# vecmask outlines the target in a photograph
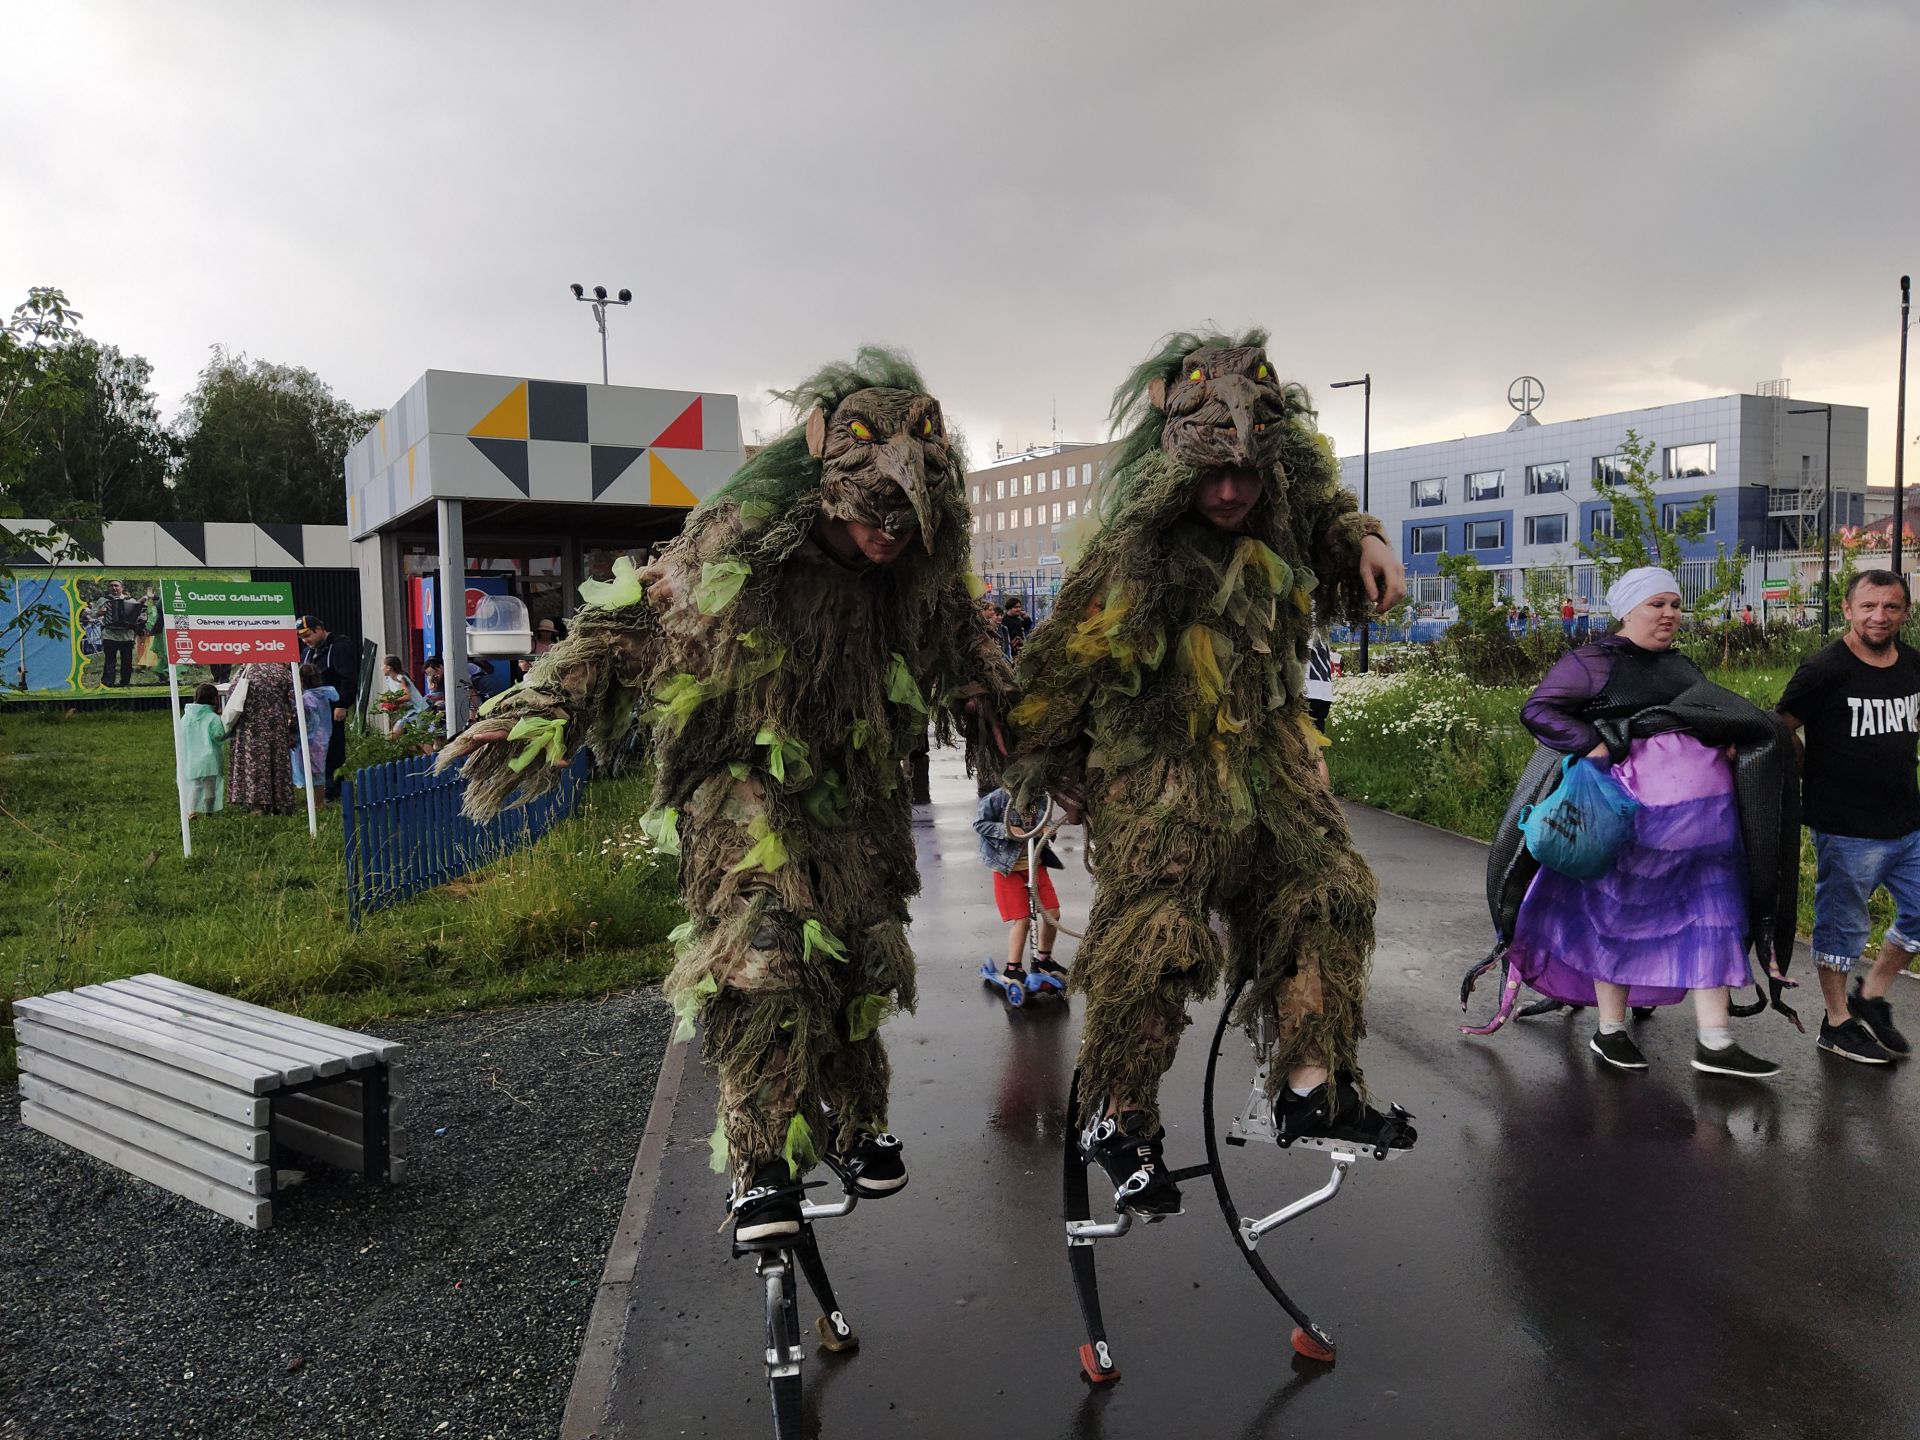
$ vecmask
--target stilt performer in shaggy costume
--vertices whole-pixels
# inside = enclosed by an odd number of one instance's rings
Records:
[[[1127,431],[1098,493],[1098,528],[1020,659],[1024,698],[1013,714],[1020,736],[1007,785],[1026,806],[1044,789],[1087,816],[1097,894],[1071,982],[1088,996],[1079,1061],[1092,1149],[1117,1184],[1144,1170],[1149,1184],[1134,1207],[1152,1214],[1178,1211],[1178,1190],[1164,1179],[1156,1092],[1188,1022],[1187,1005],[1212,993],[1226,960],[1250,980],[1238,1021],[1269,1020],[1276,1123],[1287,1137],[1325,1136],[1411,1147],[1413,1127],[1366,1104],[1358,1091],[1363,992],[1373,936],[1374,882],[1317,770],[1319,740],[1303,705],[1307,651],[1314,620],[1360,622],[1371,602],[1385,609],[1404,595],[1404,575],[1375,518],[1358,513],[1300,386],[1281,383],[1267,357],[1263,330],[1240,336],[1174,334],[1130,376],[1114,397],[1114,429]],[[1209,924],[1214,912],[1226,919],[1226,955]]]
[[[744,1242],[799,1230],[799,1176],[824,1157],[864,1195],[888,1195],[907,1179],[898,1144],[885,1133],[890,1068],[877,1029],[888,1012],[914,1005],[914,965],[906,934],[907,900],[920,890],[902,763],[931,716],[943,741],[964,729],[970,765],[997,774],[998,715],[1011,697],[1011,672],[977,613],[969,569],[963,455],[936,402],[905,357],[870,347],[781,394],[803,418],[690,515],[682,534],[641,572],[622,558],[611,582],[589,584],[568,638],[539,658],[523,684],[495,701],[446,754],[466,758],[468,813],[480,816],[547,786],[582,743],[610,757],[639,718],[657,774],[648,828],[662,852],[678,854],[687,921],[666,990],[687,1030],[701,1016],[705,1060],[720,1073],[714,1168],[734,1173],[736,1236]]]

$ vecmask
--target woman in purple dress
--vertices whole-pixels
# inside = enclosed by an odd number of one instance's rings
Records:
[[[1726,753],[1679,729],[1635,738],[1619,752],[1610,749],[1595,722],[1624,722],[1643,710],[1667,704],[1703,678],[1695,664],[1671,648],[1683,610],[1678,582],[1667,569],[1645,567],[1622,574],[1607,594],[1620,628],[1563,656],[1536,689],[1523,709],[1522,722],[1543,745],[1603,767],[1640,803],[1634,832],[1605,876],[1583,882],[1542,867],[1528,888],[1514,925],[1510,956],[1522,981],[1554,1000],[1597,1007],[1601,1021],[1590,1047],[1607,1064],[1630,1071],[1648,1068],[1627,1027],[1628,1007],[1671,1005],[1692,993],[1699,1037],[1692,1065],[1698,1071],[1752,1078],[1772,1076],[1779,1068],[1734,1044],[1729,1023],[1729,988],[1747,985],[1748,875],[1731,765]]]

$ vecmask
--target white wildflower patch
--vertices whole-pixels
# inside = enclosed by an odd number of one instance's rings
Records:
[[[656,855],[655,845],[638,824],[613,831],[601,839],[599,851],[601,858],[610,862],[617,868],[629,863],[652,861]]]

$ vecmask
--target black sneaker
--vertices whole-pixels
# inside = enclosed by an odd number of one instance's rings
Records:
[[[1396,1105],[1384,1114],[1363,1101],[1355,1085],[1343,1074],[1302,1096],[1284,1088],[1273,1108],[1276,1139],[1283,1148],[1303,1139],[1341,1141],[1379,1151],[1412,1149],[1418,1137],[1409,1114]]]
[[[1691,1063],[1694,1070],[1706,1073],[1753,1079],[1767,1078],[1778,1074],[1781,1067],[1777,1064],[1752,1055],[1734,1043],[1718,1050],[1710,1049],[1697,1040],[1695,1053]]]
[[[1590,1049],[1605,1062],[1614,1067],[1633,1071],[1642,1071],[1648,1069],[1648,1061],[1626,1031],[1598,1032],[1590,1039]]]
[[[1033,969],[1038,974],[1050,976],[1063,982],[1067,980],[1069,973],[1067,969],[1053,960],[1051,955],[1037,957]]]
[[[1848,1009],[1854,1020],[1865,1026],[1879,1046],[1896,1058],[1908,1058],[1911,1054],[1911,1048],[1907,1040],[1893,1024],[1891,1003],[1883,997],[1869,998],[1862,993],[1861,982],[1856,981],[1854,992],[1848,998]]]
[[[1893,1063],[1894,1054],[1876,1039],[1874,1034],[1857,1016],[1836,1027],[1823,1019],[1817,1041],[1818,1048],[1842,1058],[1864,1064],[1881,1065]]]
[[[1117,1189],[1127,1191],[1126,1207],[1150,1219],[1183,1213],[1182,1197],[1177,1186],[1165,1180],[1166,1169],[1162,1152],[1164,1129],[1148,1132],[1146,1112],[1132,1110],[1119,1117],[1105,1117],[1083,1134],[1082,1148],[1099,1162]]]
[[[734,1220],[734,1240],[739,1245],[764,1244],[800,1233],[802,1219],[801,1208],[804,1190],[793,1180],[786,1162],[777,1159],[761,1164],[754,1173],[752,1184],[742,1194],[736,1181],[736,1192],[730,1202]]]
[[[1023,964],[1017,962],[1003,967],[1002,976],[1005,981],[1017,983],[1024,987],[1027,983],[1028,973]]]
[[[849,1190],[863,1198],[881,1198],[896,1193],[909,1182],[900,1141],[889,1133],[877,1133],[861,1130],[856,1132],[846,1150],[829,1150],[824,1158]]]

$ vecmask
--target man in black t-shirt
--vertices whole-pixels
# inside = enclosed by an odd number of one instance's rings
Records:
[[[1032,628],[1032,621],[1026,616],[1022,599],[1017,595],[1009,598],[1006,603],[1003,622],[1012,654],[1016,658]]]
[[[1850,627],[1843,636],[1800,664],[1776,707],[1803,749],[1803,819],[1813,834],[1817,860],[1813,946],[1826,1010],[1817,1044],[1822,1050],[1856,1062],[1881,1065],[1910,1054],[1910,1047],[1893,1022],[1887,991],[1920,948],[1920,785],[1916,779],[1916,749],[1920,742],[1920,653],[1897,638],[1911,603],[1900,575],[1869,569],[1850,583],[1842,611]],[[1893,897],[1897,912],[1876,960],[1848,996],[1846,983],[1869,938],[1868,898],[1882,884]]]

